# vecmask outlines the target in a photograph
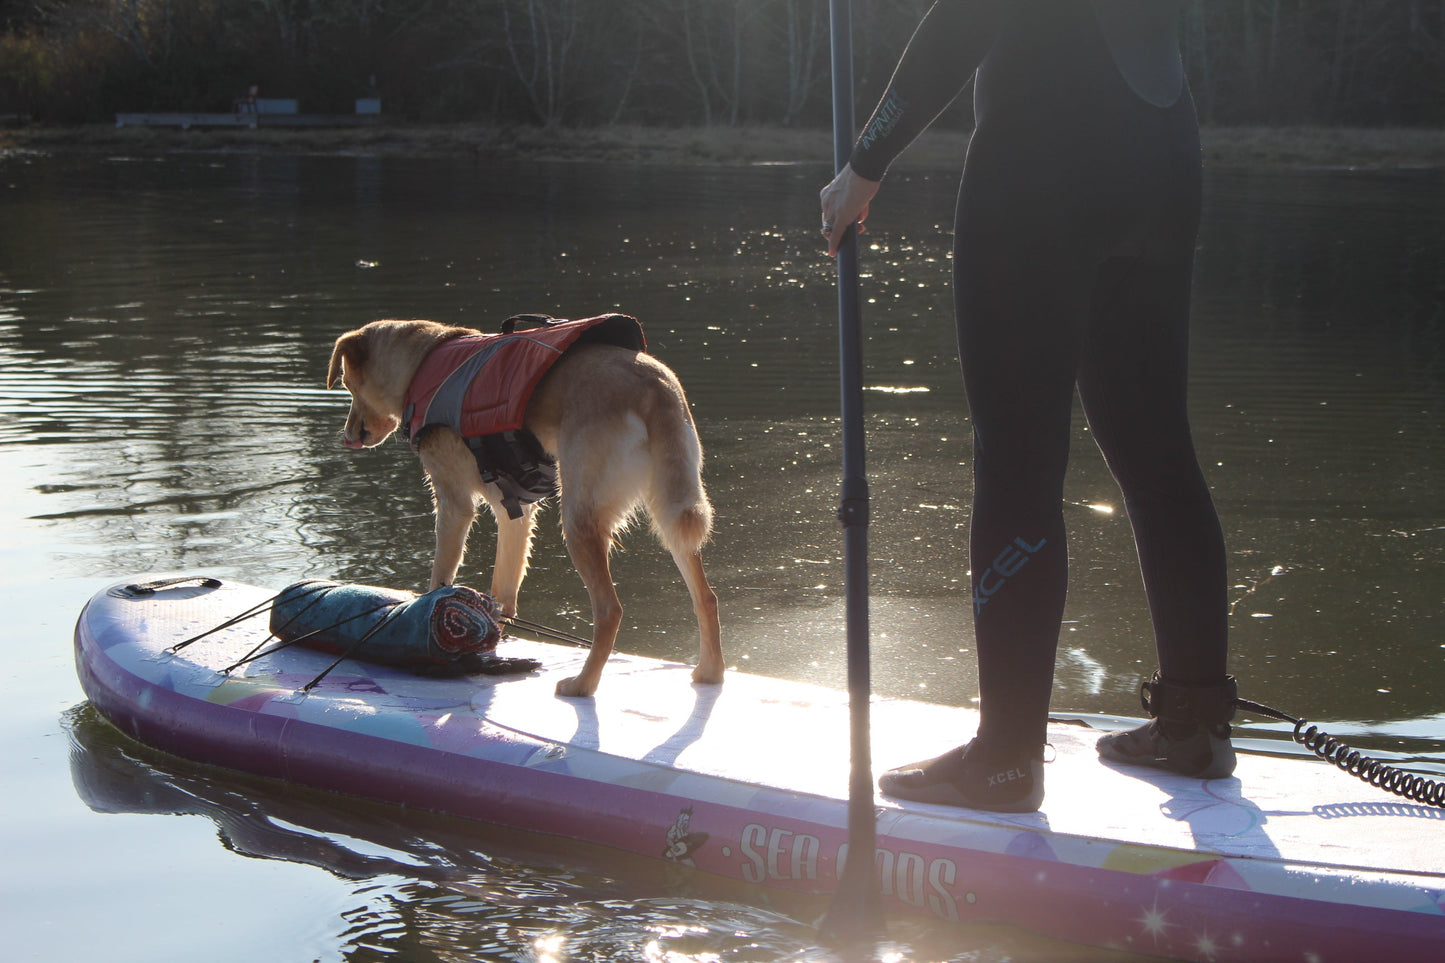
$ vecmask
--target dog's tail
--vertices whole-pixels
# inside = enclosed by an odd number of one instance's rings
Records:
[[[653,440],[652,476],[647,506],[654,535],[675,557],[696,553],[708,540],[712,530],[713,510],[702,481],[703,451],[685,399],[679,386],[675,386],[678,404],[671,406],[660,437]]]

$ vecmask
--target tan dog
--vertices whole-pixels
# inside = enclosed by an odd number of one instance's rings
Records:
[[[557,684],[559,696],[593,695],[620,628],[622,609],[610,574],[609,557],[616,536],[641,506],[647,509],[655,535],[673,556],[687,586],[700,629],[699,663],[691,676],[696,683],[721,683],[724,672],[717,601],[704,572],[700,548],[710,535],[712,510],[701,481],[702,451],[682,387],[673,372],[650,355],[609,344],[585,343],[569,348],[540,381],[526,407],[524,425],[557,462],[562,527],[569,555],[590,594],[594,640],[581,673]],[[498,535],[491,593],[507,615],[516,615],[519,589],[527,568],[538,503],[523,506],[521,519],[508,519],[497,485],[483,482],[474,455],[458,432],[439,426],[420,435],[419,454],[434,493],[436,545],[430,588],[453,584],[480,501],[486,501],[497,521]],[[342,440],[350,448],[376,447],[401,425],[405,394],[425,356],[445,340],[478,332],[430,321],[375,321],[336,339],[326,385],[344,384],[352,398]]]

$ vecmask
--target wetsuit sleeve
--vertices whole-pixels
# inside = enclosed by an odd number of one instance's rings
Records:
[[[856,142],[849,163],[855,173],[870,180],[881,180],[895,158],[956,98],[981,63],[996,35],[1009,0],[937,0],[920,22],[898,64],[883,97]]]

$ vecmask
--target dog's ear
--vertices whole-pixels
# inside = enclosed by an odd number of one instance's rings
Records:
[[[343,376],[343,366],[354,374],[366,364],[368,335],[364,330],[355,330],[342,335],[336,340],[330,361],[326,384],[327,389],[334,388]]]

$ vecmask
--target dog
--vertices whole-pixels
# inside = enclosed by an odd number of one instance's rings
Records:
[[[555,461],[562,529],[568,553],[587,590],[592,607],[592,646],[580,673],[557,683],[558,696],[593,696],[620,629],[622,609],[610,572],[609,557],[619,532],[645,507],[655,536],[672,555],[688,589],[700,632],[699,660],[691,676],[695,684],[720,684],[724,674],[717,598],[703,570],[702,547],[711,535],[712,509],[701,479],[702,449],[683,389],[675,373],[644,351],[593,340],[568,346],[541,378],[526,401],[521,425]],[[491,594],[506,616],[516,615],[519,590],[526,572],[540,502],[506,504],[506,494],[496,481],[484,481],[476,456],[458,429],[436,424],[412,436],[434,497],[436,543],[430,589],[452,584],[463,559],[466,541],[481,501],[492,510],[498,530]],[[403,425],[409,388],[426,358],[443,344],[482,332],[423,320],[381,320],[341,335],[333,346],[326,386],[344,385],[352,397],[342,442],[353,450],[378,446]]]

